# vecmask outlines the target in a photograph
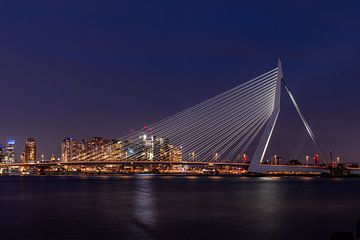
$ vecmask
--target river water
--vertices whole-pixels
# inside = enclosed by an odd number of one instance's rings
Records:
[[[0,177],[0,239],[167,239],[287,239],[329,239],[332,232],[354,231],[356,220],[360,218],[360,179],[341,179],[277,177],[250,178],[244,177],[177,177],[142,175],[142,176],[50,176],[27,177],[5,176]]]

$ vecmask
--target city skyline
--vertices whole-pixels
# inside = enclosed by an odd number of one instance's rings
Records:
[[[360,54],[358,43],[360,38],[354,19],[359,19],[356,9],[352,4],[339,6],[326,2],[313,3],[303,2],[297,6],[268,4],[273,13],[257,12],[257,3],[246,3],[246,12],[240,5],[223,3],[224,10],[219,10],[218,5],[205,2],[191,3],[185,2],[168,4],[167,11],[159,11],[156,4],[143,8],[134,3],[122,3],[112,2],[102,5],[74,3],[73,11],[55,3],[44,2],[33,7],[34,11],[24,11],[27,5],[21,6],[14,3],[1,4],[1,15],[5,22],[2,46],[7,46],[0,57],[2,68],[0,75],[1,82],[10,90],[2,93],[4,115],[0,129],[0,139],[3,144],[8,139],[16,139],[17,150],[22,149],[28,136],[37,139],[38,152],[47,155],[60,153],[60,143],[65,137],[88,138],[99,135],[110,139],[119,138],[134,129],[162,119],[249,79],[272,67],[279,56],[284,60],[284,76],[294,92],[306,116],[325,148],[349,162],[360,161],[357,157],[359,112],[355,107],[360,101],[357,93],[359,89],[357,59]],[[277,131],[284,135],[274,142],[281,152],[287,150],[281,143],[291,142],[296,150],[304,144],[306,136],[301,125],[295,126],[296,121],[291,108],[283,108],[281,112],[286,124]],[[194,11],[204,5],[208,6],[202,11]],[[124,19],[128,24],[122,24]]]

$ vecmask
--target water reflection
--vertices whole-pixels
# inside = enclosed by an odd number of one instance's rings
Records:
[[[218,176],[210,176],[209,179],[217,181],[218,180],[220,180],[224,177]]]
[[[151,180],[153,176],[142,176],[136,179],[136,189],[134,199],[134,205],[135,203],[134,212],[135,222],[140,231],[146,234],[147,239],[151,237],[151,233],[157,229],[155,229],[156,221],[156,216],[154,206],[154,199],[152,186],[152,182]]]
[[[196,176],[185,176],[186,179],[191,180],[195,180],[199,178]]]
[[[358,202],[360,195],[360,179],[343,179],[339,180],[319,178],[238,178],[216,177],[158,177],[150,176],[111,176],[107,178],[94,176],[82,177],[0,177],[0,203],[2,207],[0,221],[1,239],[45,239],[115,239],[248,239],[293,239],[327,239],[333,231],[352,231],[353,224],[360,215],[360,206]]]

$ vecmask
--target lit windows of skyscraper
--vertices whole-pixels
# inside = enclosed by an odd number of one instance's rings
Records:
[[[7,141],[6,150],[6,154],[4,159],[5,163],[15,163],[15,151],[14,153],[15,145],[15,140],[9,140]]]
[[[178,162],[182,160],[182,148],[171,144],[169,138],[159,138],[145,133],[138,136],[136,140],[128,139],[123,141],[111,139],[106,139],[99,137],[93,137],[90,139],[77,140],[72,138],[67,138],[62,141],[61,148],[61,162],[76,162],[99,161],[133,160],[152,161],[171,161]]]
[[[0,145],[0,163],[4,163],[4,150],[3,152],[4,146],[2,145]]]
[[[165,138],[155,138],[154,151],[154,160],[159,161],[168,161],[169,159],[169,139]]]
[[[61,148],[61,162],[80,161],[97,161],[114,160],[118,159],[119,160],[122,155],[122,145],[121,141],[114,140],[110,139],[104,139],[100,137],[93,137],[88,140],[84,139],[82,140],[78,140],[71,138],[67,138],[62,141]]]
[[[36,142],[34,138],[29,138],[26,140],[25,147],[25,154],[24,158],[26,163],[35,163],[36,159]]]
[[[62,141],[61,148],[61,161],[64,162],[70,162],[75,154],[77,146],[77,142],[73,138],[69,137]]]
[[[147,136],[146,133],[139,137],[141,140],[140,147],[141,155],[138,156],[138,160],[148,160],[152,161],[154,157],[153,153],[154,151],[154,137],[152,136]]]
[[[173,145],[169,145],[169,161],[179,162],[182,161],[182,149],[181,147],[177,147]]]

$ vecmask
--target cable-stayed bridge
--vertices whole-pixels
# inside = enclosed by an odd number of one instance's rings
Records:
[[[281,60],[277,66],[261,75],[211,98],[160,121],[122,137],[116,144],[110,145],[115,150],[109,151],[86,153],[72,160],[76,162],[87,161],[111,161],[115,160],[123,162],[129,161],[142,162],[172,162],[230,164],[249,164],[249,171],[256,172],[276,171],[278,169],[286,169],[286,165],[278,166],[263,164],[265,154],[272,136],[280,111],[281,87],[284,86],[309,135],[325,161],[327,161],[316,139],[314,134],[299,108],[283,77]],[[252,154],[248,155],[252,148]]]
[[[116,142],[103,146],[99,151],[85,152],[74,157],[66,164],[106,162],[113,163],[119,162],[159,163],[209,164],[249,165],[248,172],[289,171],[318,171],[322,167],[278,165],[264,164],[264,157],[270,142],[280,111],[281,87],[284,86],[308,133],[323,159],[326,163],[326,158],[311,129],[300,110],[283,77],[281,60],[276,67],[261,75],[211,98],[160,121],[122,137]]]

